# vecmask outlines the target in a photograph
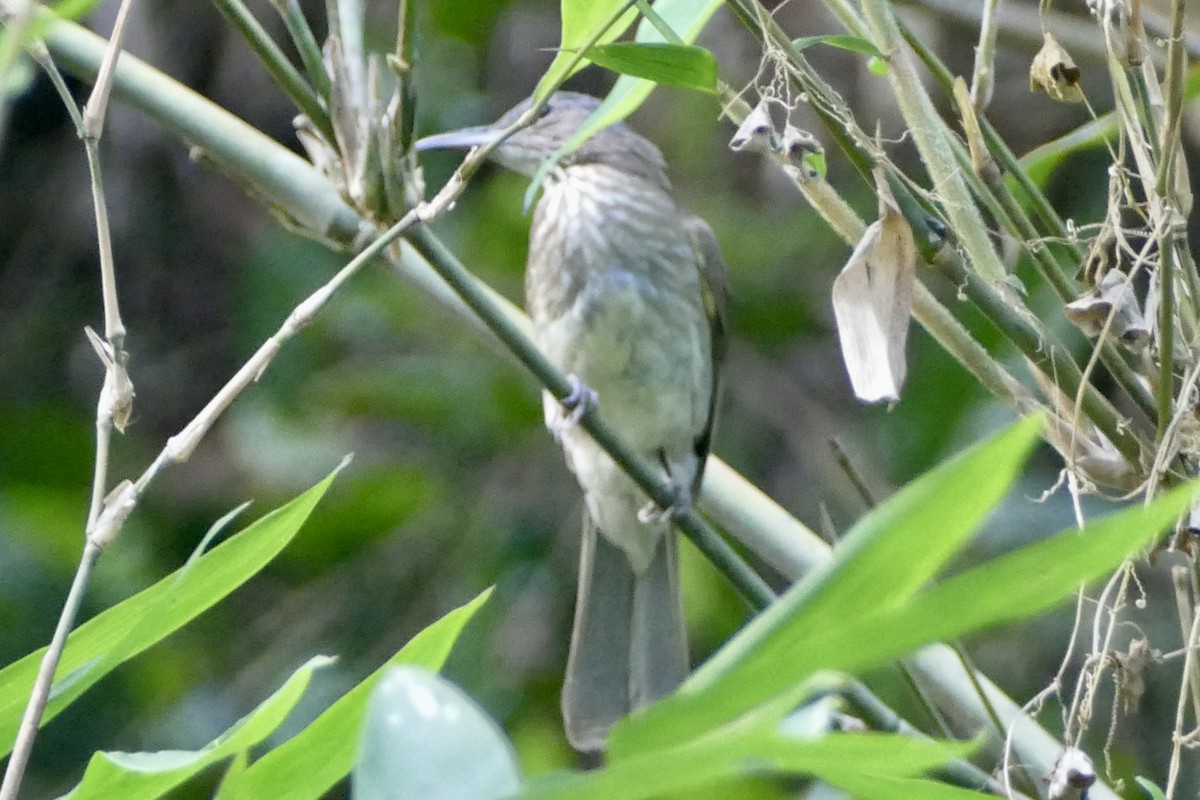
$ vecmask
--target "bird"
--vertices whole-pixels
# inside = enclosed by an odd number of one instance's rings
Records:
[[[560,158],[546,176],[532,219],[525,276],[525,299],[536,345],[571,380],[574,390],[565,401],[543,392],[544,416],[585,496],[579,581],[561,703],[566,737],[581,752],[603,751],[611,728],[623,717],[676,690],[689,673],[690,665],[680,585],[678,541],[672,515],[690,507],[698,495],[713,434],[725,347],[729,292],[726,266],[713,231],[702,219],[682,209],[675,199],[662,153],[653,143],[620,122],[603,129]],[[559,91],[550,96],[531,123],[502,141],[488,156],[502,167],[530,177],[579,130],[600,102],[587,94]],[[590,399],[599,415],[668,480],[677,498],[670,509],[658,509],[576,422]],[[428,136],[416,143],[419,151],[483,146],[500,140],[504,132],[533,106],[532,97],[516,105],[492,124]]]

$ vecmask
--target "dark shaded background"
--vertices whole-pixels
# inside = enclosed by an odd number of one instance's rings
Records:
[[[248,710],[314,652],[342,657],[317,681],[309,714],[370,671],[419,629],[493,583],[498,591],[454,651],[447,673],[483,702],[512,735],[530,774],[574,762],[559,729],[557,699],[573,604],[579,499],[542,421],[536,384],[452,318],[380,267],[357,277],[233,407],[188,463],[165,472],[101,562],[84,607],[84,618],[137,591],[180,565],[215,518],[247,498],[258,516],[308,486],[351,451],[356,457],[292,547],[263,574],[187,629],[117,671],[49,726],[39,740],[29,781],[30,797],[64,790],[77,780],[90,751],[198,747]],[[828,294],[849,250],[827,230],[773,166],[725,147],[733,132],[710,97],[660,88],[632,123],[665,150],[680,198],[715,227],[731,269],[735,301],[729,377],[715,451],[816,530],[843,531],[866,509],[828,447],[836,437],[878,497],[1013,417],[993,404],[920,329],[913,329],[906,397],[892,410],[855,404],[837,354]],[[47,641],[78,557],[92,462],[94,405],[103,373],[81,330],[103,322],[84,152],[48,84],[39,80],[16,103],[0,162],[0,661],[5,664]],[[122,307],[138,395],[133,426],[116,444],[111,475],[135,476],[304,297],[340,265],[339,257],[286,231],[230,181],[188,160],[185,147],[134,112],[113,108],[103,149]],[[558,39],[556,3],[433,0],[420,6],[419,120],[425,132],[490,120],[532,90]],[[164,1],[135,5],[130,50],[294,148],[291,107],[213,8]],[[477,274],[519,302],[528,219],[520,210],[524,179],[489,169],[437,230]],[[970,642],[981,666],[1018,699],[1048,683],[1065,647],[1071,614],[1065,612]],[[1028,94],[1025,68],[1036,47],[1021,37],[1003,47],[993,119],[1019,154],[1083,121],[1086,112]],[[1045,452],[976,545],[976,559],[1071,524],[1062,496],[1033,502],[1056,479],[1057,463]],[[882,79],[868,72],[860,55],[817,47],[810,57],[847,97],[867,131],[879,117],[898,161],[917,164]],[[1177,686],[1173,674],[1153,676],[1141,715],[1121,722],[1117,746],[1118,770],[1164,775]],[[690,549],[685,578],[694,656],[703,657],[744,620],[745,608]],[[1050,194],[1063,215],[1088,223],[1102,215],[1106,161],[1099,153],[1075,157],[1053,178]],[[720,10],[700,41],[716,53],[724,81],[743,86],[757,71],[760,49],[729,15]],[[911,17],[956,72],[969,72],[975,33],[938,14]],[[1162,575],[1145,572],[1152,603],[1137,621],[1164,650],[1178,647],[1178,627]],[[817,1],[795,0],[778,11],[779,22],[795,36],[843,32]],[[868,219],[876,202],[857,175],[832,151],[829,177]],[[1107,109],[1104,78],[1097,61],[1077,52],[1093,103]],[[456,162],[436,153],[426,160],[428,184],[438,186]],[[612,76],[593,68],[571,87],[603,94]],[[891,669],[874,681],[901,706],[911,702]],[[376,8],[375,45],[386,49],[392,38],[387,9]],[[779,797],[779,787],[740,785],[738,797]],[[1034,291],[1050,327],[1062,328],[1061,313]],[[90,24],[107,32],[116,6],[105,5]],[[803,107],[794,121],[826,138]],[[973,325],[984,343],[999,348],[994,331]],[[254,10],[277,31],[274,17],[262,2]],[[934,281],[938,293],[957,307],[954,291]],[[324,10],[309,2],[318,29]]]

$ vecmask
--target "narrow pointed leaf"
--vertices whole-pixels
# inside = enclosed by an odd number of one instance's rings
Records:
[[[1041,417],[1030,417],[928,472],[868,514],[837,544],[832,561],[792,588],[740,632],[692,677],[689,686],[700,689],[769,642],[784,635],[783,630],[804,630],[807,626],[856,618],[904,601],[938,572],[974,532],[993,507],[1007,494],[1037,439],[1042,423]]]
[[[538,100],[543,99],[553,87],[587,64],[586,60],[580,58],[573,68],[571,63],[576,61],[576,53],[585,47],[603,29],[596,43],[603,44],[615,40],[631,25],[637,15],[636,10],[628,0],[561,0],[561,34],[559,51],[539,83],[533,95]],[[625,13],[621,12],[622,7],[627,7]]]
[[[312,659],[295,672],[284,685],[250,713],[204,747],[193,751],[176,750],[134,753],[114,752],[99,752],[92,757],[81,783],[65,796],[64,800],[79,800],[120,797],[124,800],[136,800],[161,797],[210,765],[255,746],[272,734],[287,717],[302,697],[314,670],[333,662],[329,657],[319,656]]]
[[[180,628],[242,585],[275,557],[292,540],[345,462],[324,480],[285,505],[258,520],[237,535],[152,586],[84,623],[70,636],[57,673],[59,677],[42,721],[48,722],[114,667],[133,657]],[[9,753],[44,650],[39,650],[0,670],[0,756]]]
[[[883,55],[874,44],[863,38],[847,35],[820,35],[797,38],[791,43],[799,52],[818,44],[822,44],[862,54],[879,59],[884,59]]]
[[[572,151],[597,132],[626,118],[641,105],[656,84],[652,81],[623,74],[601,103],[571,140],[543,163],[532,180],[525,196],[525,207],[529,208],[545,177],[563,155]],[[721,4],[721,0],[657,0],[651,6],[662,21],[678,35],[678,44],[691,44],[712,15]],[[634,40],[643,43],[662,43],[666,41],[663,36],[648,19],[642,18]],[[539,85],[539,91],[546,83],[549,72]]]
[[[658,83],[712,93],[716,91],[717,73],[717,64],[711,52],[699,46],[667,43],[629,42],[617,42],[593,47],[586,51],[587,58],[597,65],[616,72]]]
[[[810,645],[821,652],[829,668],[853,670],[890,660],[934,640],[947,640],[999,623],[1028,618],[1056,606],[1082,586],[1107,575],[1138,549],[1149,546],[1189,507],[1197,487],[1188,484],[1163,495],[1148,506],[1136,506],[1092,522],[1082,530],[1072,528],[971,569],[926,590],[904,606],[848,625],[843,635],[818,634],[809,639]]]
[[[657,798],[663,795],[686,796],[686,791],[719,780],[740,775],[769,773],[820,776],[826,772],[840,773],[870,767],[874,773],[904,777],[917,776],[973,752],[976,743],[932,741],[889,733],[832,734],[812,739],[796,739],[780,735],[773,727],[756,727],[725,730],[720,737],[706,737],[674,748],[636,753],[592,772],[553,776],[534,782],[519,796],[522,800],[592,800]]]
[[[610,748],[614,755],[649,750],[695,736],[767,704],[785,708],[798,696],[803,679],[821,669],[858,670],[888,662],[933,641],[954,638],[995,624],[1025,618],[1057,605],[1083,585],[1108,573],[1132,553],[1154,541],[1190,504],[1198,487],[1184,486],[1160,497],[1152,505],[1133,507],[1090,524],[1082,531],[1072,529],[993,560],[943,582],[898,605],[886,605],[874,613],[847,615],[788,630],[768,641],[701,691],[684,690],[616,728]]]
[[[217,796],[221,800],[236,798],[248,800],[266,797],[285,797],[291,800],[319,799],[335,784],[349,774],[358,755],[362,726],[370,693],[381,676],[390,666],[405,664],[419,665],[434,671],[440,669],[462,629],[491,594],[490,588],[465,605],[451,612],[423,630],[382,666],[335,702],[305,729],[249,766],[245,771],[226,780]]]
[[[820,776],[826,783],[847,791],[859,800],[979,800],[996,797],[991,793],[978,792],[930,779],[878,774],[871,764],[863,764],[859,770],[838,768],[821,771]]]

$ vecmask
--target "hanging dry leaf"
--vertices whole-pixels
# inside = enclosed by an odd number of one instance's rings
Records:
[[[1112,322],[1109,330],[1123,344],[1134,352],[1140,352],[1149,339],[1150,332],[1128,277],[1118,270],[1110,270],[1100,279],[1100,283],[1086,294],[1064,307],[1067,319],[1091,337],[1099,337],[1111,314]]]
[[[916,253],[912,230],[897,208],[882,172],[876,171],[876,182],[880,205],[880,219],[870,225],[832,286],[832,298],[842,356],[856,396],[866,402],[897,401],[906,376],[905,348],[911,310]]]
[[[1056,41],[1052,34],[1047,31],[1044,35],[1044,44],[1033,60],[1030,70],[1030,89],[1035,92],[1040,91],[1044,92],[1054,99],[1063,102],[1082,102],[1084,98],[1082,91],[1078,84],[1081,72],[1065,49]]]
[[[1116,692],[1125,714],[1132,714],[1136,712],[1141,699],[1146,689],[1145,675],[1151,666],[1162,662],[1162,652],[1152,647],[1146,638],[1138,638],[1131,641],[1127,652],[1118,652],[1111,655],[1118,667],[1115,677],[1117,682]]]
[[[1080,477],[1097,485],[1130,492],[1141,484],[1141,475],[1102,432],[1090,423],[1077,417],[1074,408],[1074,401],[1040,370],[1034,368],[1031,374],[1055,411],[1046,428],[1047,441],[1061,454],[1064,460]]]

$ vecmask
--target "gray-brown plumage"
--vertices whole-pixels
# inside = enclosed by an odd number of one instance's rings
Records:
[[[600,132],[560,161],[547,179],[533,218],[526,275],[526,303],[537,343],[552,363],[596,392],[600,416],[664,473],[679,491],[679,507],[687,506],[698,492],[712,432],[724,335],[722,314],[727,292],[724,264],[710,227],[676,206],[659,149],[621,123]],[[558,435],[568,463],[583,490],[586,506],[575,622],[561,700],[568,739],[579,750],[601,749],[613,724],[628,713],[674,690],[688,673],[689,665],[679,584],[677,541],[668,514],[654,513],[645,496],[579,426],[567,423],[559,400],[544,396],[546,423]],[[528,176],[577,131],[599,102],[587,95],[559,92],[551,98],[542,117],[501,144],[491,155],[496,162]],[[526,100],[490,126],[431,136],[418,143],[418,149],[478,146],[493,140],[530,106]]]

